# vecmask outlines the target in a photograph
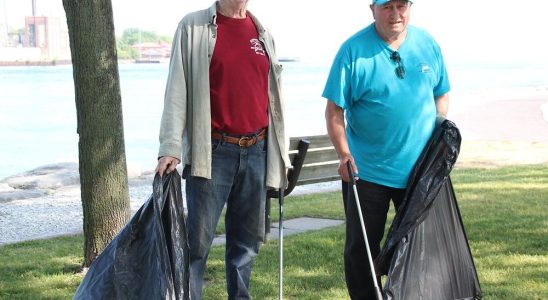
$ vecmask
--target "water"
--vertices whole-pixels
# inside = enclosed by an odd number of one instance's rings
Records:
[[[54,66],[50,67],[8,67],[0,68],[0,151],[0,179],[18,173],[46,164],[64,162],[75,162],[78,158],[78,136],[76,132],[76,114],[71,66]],[[135,169],[147,170],[153,169],[156,163],[159,127],[163,103],[163,98],[168,69],[168,64],[121,64],[119,67],[122,96],[127,160],[129,165]],[[315,122],[323,117],[321,110],[323,106],[319,92],[324,72],[321,67],[305,67],[313,72],[303,71],[290,63],[287,68],[289,74],[285,80],[295,82],[288,85],[287,94],[292,96],[288,98],[313,100],[315,113],[307,113],[305,117],[296,119],[305,122],[304,126],[294,126],[293,133],[304,134],[314,134],[314,126],[306,126]],[[287,101],[293,103],[291,111],[307,112],[307,102]]]
[[[30,169],[45,164],[67,161],[78,161],[78,136],[76,132],[76,110],[71,66],[55,66],[53,67],[8,67],[0,69],[0,141],[0,178]],[[125,137],[128,162],[149,168],[156,162],[155,153],[162,106],[162,99],[167,73],[167,64],[157,65],[139,65],[128,64],[120,66],[120,76],[123,104]]]
[[[78,166],[78,137],[76,133],[76,115],[71,66],[48,67],[0,67],[0,245],[9,243],[70,233],[81,232],[83,218],[80,197]],[[131,209],[134,213],[151,194],[151,184],[157,155],[159,127],[163,103],[163,97],[168,68],[168,64],[120,64],[120,71],[126,150],[129,173],[129,188]],[[548,95],[548,64],[482,64],[456,64],[449,67],[452,85],[451,100],[451,111],[463,110],[480,102],[504,99],[518,99],[540,94]],[[283,80],[288,132],[290,136],[299,136],[325,133],[324,114],[325,100],[321,96],[330,63],[292,62],[285,63]],[[327,191],[341,188],[337,182],[320,185],[297,187],[293,194]]]
[[[74,92],[71,65],[44,67],[0,67],[0,179],[47,164],[66,162],[76,162],[78,157]],[[155,168],[158,146],[158,134],[163,102],[163,97],[168,68],[168,64],[119,64],[120,74],[127,160],[130,168],[137,173]],[[452,110],[463,109],[479,101],[489,101],[495,98],[513,97],[518,98],[537,93],[545,93],[548,89],[548,64],[460,64],[448,65],[452,86]],[[311,135],[325,133],[324,116],[325,99],[321,97],[330,62],[321,63],[307,62],[284,62],[283,79],[288,131],[291,136]]]

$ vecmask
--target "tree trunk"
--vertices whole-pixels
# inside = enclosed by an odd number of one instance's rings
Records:
[[[126,223],[130,216],[128,185],[124,142],[121,98],[111,0],[62,0],[67,18],[71,50],[77,114],[77,131],[79,135],[79,167],[83,213],[83,229],[85,238],[83,267],[88,267],[91,263]]]

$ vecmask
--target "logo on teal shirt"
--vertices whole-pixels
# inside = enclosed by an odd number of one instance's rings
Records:
[[[432,70],[429,65],[425,63],[421,63],[420,65],[419,63],[419,71],[422,73],[430,73]]]

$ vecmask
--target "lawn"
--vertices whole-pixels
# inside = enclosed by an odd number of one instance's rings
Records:
[[[548,166],[543,165],[487,169],[458,169],[453,171],[452,179],[485,299],[548,299]],[[79,235],[0,246],[0,299],[70,299],[82,278],[77,272],[82,260],[82,236]],[[333,228],[291,236],[284,239],[284,295],[286,299],[347,299],[342,263],[342,252],[344,240],[344,225]],[[339,192],[289,197],[285,199],[284,214],[285,219],[303,216],[334,218],[343,219],[342,205]],[[276,299],[278,291],[277,241],[272,240],[264,245],[254,267],[251,292],[255,299]],[[211,253],[206,276],[207,280],[204,299],[226,299],[224,280],[224,247],[215,247]],[[277,211],[275,204],[272,209],[273,213]]]

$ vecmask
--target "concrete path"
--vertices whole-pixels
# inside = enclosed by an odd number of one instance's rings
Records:
[[[340,225],[344,223],[344,220],[327,219],[317,218],[302,217],[300,218],[292,219],[283,221],[283,236],[285,237],[291,235],[308,231],[316,230],[320,230],[326,228]],[[279,238],[278,222],[274,222],[271,228],[271,232],[269,236],[269,240],[275,240]],[[213,246],[222,245],[227,241],[224,234],[215,238],[213,242]]]

